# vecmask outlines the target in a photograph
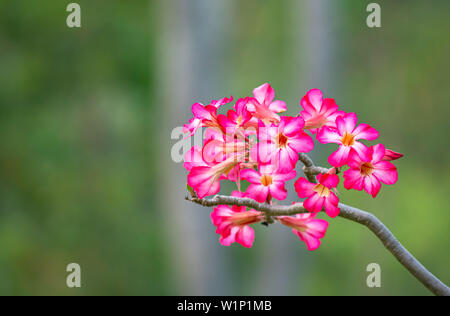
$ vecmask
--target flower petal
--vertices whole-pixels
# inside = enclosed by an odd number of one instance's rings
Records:
[[[316,193],[315,193],[312,195],[303,202],[303,205],[308,211],[316,213],[316,212],[320,212],[322,210],[325,198]]]
[[[286,199],[287,195],[287,191],[286,191],[284,183],[280,182],[276,182],[269,186],[270,193],[271,195],[272,196],[278,200],[282,201]]]
[[[380,136],[378,131],[367,124],[359,124],[355,129],[352,134],[355,135],[355,140],[362,139],[370,140],[371,141],[376,139]]]
[[[276,100],[277,101],[273,101],[269,106],[269,109],[274,112],[277,113],[283,112],[287,111],[287,107],[285,102],[284,101]]]
[[[320,111],[323,101],[323,94],[321,90],[319,89],[312,89],[310,90],[309,90],[305,97],[306,97],[312,106],[318,111]]]
[[[294,184],[295,190],[300,198],[305,198],[309,197],[316,192],[313,191],[315,184],[314,184],[310,182],[306,179],[302,177],[300,177]]]
[[[341,145],[338,149],[329,156],[328,161],[332,166],[336,167],[340,167],[346,164],[347,163],[351,147]]]
[[[352,112],[353,113],[347,113],[347,114],[343,116],[339,116],[336,120],[336,125],[339,132],[342,136],[345,132],[352,133],[355,128],[357,122],[357,118],[356,114]]]
[[[381,185],[380,181],[372,174],[372,175],[364,177],[364,184],[363,182],[364,189],[367,193],[371,194],[374,199],[380,190],[381,186]]]
[[[251,183],[256,184],[260,184],[260,181],[261,177],[260,173],[254,170],[250,169],[245,169],[240,172],[241,179],[246,180]]]
[[[385,184],[390,185],[391,185],[396,183],[398,179],[398,175],[397,168],[391,163],[387,161],[380,161],[374,165],[374,169],[372,174],[376,176],[379,180]]]
[[[245,247],[248,248],[252,247],[255,237],[255,233],[253,229],[248,225],[246,225],[239,229],[239,231],[237,232],[235,240],[240,244]]]
[[[373,146],[372,147],[373,152],[372,157],[372,163],[376,163],[382,160],[383,160],[384,157],[386,152],[385,146],[382,144],[377,144]]]
[[[267,186],[252,184],[247,188],[245,195],[247,197],[252,198],[260,203],[262,203],[266,201],[269,192],[269,188]]]
[[[327,187],[328,188],[336,188],[339,182],[339,176],[335,174],[331,174],[327,173],[325,174],[318,174],[316,177],[319,183]]]
[[[343,173],[344,181],[344,186],[347,190],[354,189],[360,191],[362,190],[363,186],[363,177],[359,169],[352,169],[354,168],[347,170]]]
[[[334,218],[339,215],[340,211],[340,209],[338,206],[339,200],[337,196],[332,192],[330,192],[330,195],[326,198],[324,207],[325,209],[326,214],[331,217]]]
[[[273,88],[267,83],[264,84],[254,89],[253,92],[254,97],[258,100],[259,103],[268,107],[273,100],[275,96],[275,92]]]
[[[321,144],[334,143],[341,144],[341,140],[342,138],[337,131],[325,126],[326,127],[321,128],[317,135],[317,139]]]

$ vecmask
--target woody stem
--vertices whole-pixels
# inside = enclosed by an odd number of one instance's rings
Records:
[[[435,295],[444,296],[450,296],[450,288],[425,268],[396,238],[392,233],[377,217],[370,213],[339,202],[340,213],[339,216],[365,226],[374,233],[381,242],[408,271]],[[302,203],[298,203],[291,205],[275,205],[264,203],[259,203],[253,199],[218,195],[207,199],[200,199],[196,197],[185,197],[190,201],[206,207],[211,207],[221,205],[228,205],[245,206],[265,213],[266,217],[293,215],[307,212]],[[313,183],[316,183],[315,175],[327,172],[328,169],[320,167],[314,165],[313,161],[305,154],[301,153],[299,157],[304,166],[303,170],[308,180]]]

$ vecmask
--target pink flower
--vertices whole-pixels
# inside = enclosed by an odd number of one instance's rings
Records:
[[[298,153],[311,151],[314,147],[314,142],[312,138],[303,131],[304,121],[301,117],[283,117],[278,125],[265,126],[261,123],[258,129],[258,133],[259,143],[253,147],[252,158],[262,164],[270,163],[276,165],[280,172],[288,172],[294,168],[299,158]]]
[[[349,113],[345,115],[337,117],[336,122],[337,129],[332,129],[328,127],[323,127],[319,132],[316,139],[321,143],[336,143],[340,145],[339,149],[334,152],[329,156],[328,161],[333,167],[340,167],[346,164],[351,150],[356,151],[361,157],[367,157],[367,147],[363,144],[357,141],[358,139],[375,140],[379,135],[378,131],[367,124],[361,124],[356,127],[357,118],[355,113]]]
[[[398,175],[396,167],[390,162],[382,160],[386,154],[386,150],[383,144],[378,144],[368,148],[368,153],[367,158],[361,158],[357,153],[352,151],[349,157],[348,164],[350,168],[343,173],[344,181],[344,187],[347,189],[354,189],[360,191],[363,189],[375,198],[381,187],[381,182],[387,185],[395,184],[398,179]]]
[[[273,197],[279,200],[284,200],[287,196],[287,192],[285,188],[285,182],[296,177],[296,171],[292,170],[287,173],[282,173],[276,169],[273,165],[259,165],[259,171],[249,169],[241,170],[241,178],[251,183],[247,189],[245,196],[252,198],[261,203],[266,201],[270,202],[271,198]]]
[[[338,206],[339,200],[335,193],[331,189],[336,188],[339,182],[339,178],[336,174],[321,174],[317,175],[318,184],[311,183],[307,179],[300,177],[294,184],[296,192],[300,198],[307,198],[303,203],[304,207],[309,211],[315,213],[320,212],[324,207],[326,214],[333,218],[339,214],[340,210]]]
[[[191,171],[192,168],[202,166],[208,166],[208,164],[203,160],[202,153],[202,148],[201,150],[198,146],[194,146],[185,154],[184,158],[184,162],[183,166],[187,171]]]
[[[226,179],[228,174],[238,163],[244,159],[244,156],[240,154],[236,154],[231,156],[225,160],[221,162],[214,165],[198,166],[192,167],[187,177],[188,185],[194,189],[199,198],[203,198],[203,197],[216,194],[220,191],[220,180]]]
[[[389,161],[396,160],[403,157],[404,155],[400,153],[387,149],[386,148],[385,156],[383,158],[384,161]]]
[[[183,127],[183,133],[189,133],[188,137],[194,135],[198,128],[203,127],[210,127],[221,128],[217,120],[217,109],[221,106],[228,103],[232,102],[233,98],[232,96],[229,98],[223,98],[219,100],[214,100],[208,105],[204,106],[200,103],[196,103],[192,105],[191,109],[194,116],[193,118],[189,120],[189,124],[185,124]]]
[[[253,117],[250,111],[247,110],[248,98],[243,99],[239,99],[236,103],[234,107],[236,111],[229,110],[226,115],[220,114],[218,117],[218,123],[222,126],[226,133],[232,135],[236,134],[241,133],[245,136],[256,133],[257,123],[257,119]]]
[[[223,135],[222,139],[211,139],[205,142],[202,151],[202,157],[205,162],[210,163],[218,163],[223,161],[234,155],[237,158],[236,154],[240,154],[239,157],[246,154],[249,150],[249,146],[253,143],[244,139],[234,138],[227,135]]]
[[[324,237],[328,226],[328,222],[324,220],[320,219],[315,219],[317,213],[305,213],[301,214],[297,214],[296,217],[285,216],[281,216],[277,217],[277,220],[284,225],[293,228],[293,232],[303,241],[305,242],[308,250],[312,251],[318,248],[321,244],[320,239]]]
[[[301,100],[301,105],[303,109],[300,113],[305,121],[305,129],[309,129],[313,134],[317,133],[323,126],[327,126],[332,128],[336,128],[336,120],[337,116],[345,115],[345,112],[341,111],[338,111],[338,106],[333,99],[329,98],[323,98],[322,90],[316,89],[311,89]]]
[[[217,227],[216,233],[221,235],[220,239],[220,243],[225,246],[230,246],[234,241],[245,247],[250,248],[254,241],[254,230],[248,225],[259,222],[264,219],[264,214],[261,212],[253,210],[247,211],[245,206],[240,207],[234,205],[231,207],[223,205],[220,205],[215,208],[211,214],[212,223]],[[242,193],[235,191],[231,196],[243,197]]]
[[[285,102],[279,100],[273,101],[275,97],[275,92],[273,88],[267,83],[266,83],[254,89],[253,92],[254,98],[249,98],[248,100],[247,109],[254,114],[255,117],[262,120],[267,123],[272,122],[278,122],[280,118],[277,114],[278,113],[286,111],[287,109]]]

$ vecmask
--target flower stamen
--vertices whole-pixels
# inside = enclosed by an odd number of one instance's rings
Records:
[[[354,145],[355,141],[355,136],[353,134],[346,132],[345,132],[343,137],[341,141],[344,146],[350,146]]]
[[[330,189],[325,186],[321,184],[318,184],[312,189],[316,192],[322,197],[328,197],[330,193]]]
[[[272,176],[265,174],[261,177],[261,184],[265,186],[268,186],[272,184],[273,182]]]
[[[372,163],[366,162],[367,163],[363,163],[360,168],[360,171],[363,176],[370,176],[373,171],[373,167]]]
[[[277,139],[277,143],[279,148],[285,148],[287,144],[288,140],[288,139],[283,133],[279,133]]]

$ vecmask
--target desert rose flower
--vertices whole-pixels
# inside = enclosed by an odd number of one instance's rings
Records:
[[[280,223],[292,228],[294,233],[300,238],[300,240],[304,241],[309,251],[312,251],[318,248],[321,244],[320,239],[324,237],[328,226],[328,222],[324,220],[320,219],[316,219],[316,213],[305,213],[301,214],[297,214],[296,217],[286,216],[280,216],[276,218]]]
[[[328,127],[323,127],[319,132],[316,139],[321,143],[325,144],[328,143],[335,143],[340,145],[338,149],[329,156],[328,161],[333,167],[340,167],[346,164],[350,153],[352,149],[358,153],[362,157],[367,158],[367,147],[357,140],[361,139],[370,140],[375,140],[379,135],[378,131],[367,124],[361,124],[357,126],[357,117],[355,113],[349,113],[343,116],[338,116],[336,120],[336,129],[332,129]]]
[[[233,98],[232,96],[229,98],[223,98],[219,100],[213,100],[210,104],[205,106],[200,103],[194,103],[191,108],[194,117],[189,120],[189,124],[185,124],[183,127],[183,133],[189,133],[188,137],[194,135],[198,128],[203,127],[209,127],[220,128],[220,125],[217,120],[217,110],[223,105],[232,102]]]
[[[205,162],[209,163],[213,162],[218,163],[223,161],[234,155],[236,157],[239,157],[235,155],[237,154],[245,155],[249,151],[249,147],[254,143],[243,139],[235,138],[225,135],[224,135],[222,139],[211,139],[205,142],[202,151],[202,157]]]
[[[386,150],[383,144],[378,144],[368,148],[368,154],[366,158],[362,158],[355,152],[350,153],[348,164],[350,168],[343,173],[344,181],[344,187],[347,189],[354,189],[360,191],[363,189],[375,198],[381,187],[381,183],[388,185],[395,184],[398,179],[398,175],[396,167],[391,162],[383,160],[386,154]]]
[[[339,214],[340,210],[338,206],[339,200],[335,193],[331,189],[336,188],[339,182],[339,178],[336,174],[320,174],[316,176],[318,183],[316,184],[310,182],[301,176],[294,184],[296,192],[300,198],[307,198],[303,203],[303,205],[308,211],[316,213],[321,211],[323,207],[328,215],[333,218]]]
[[[208,164],[203,160],[202,153],[202,149],[198,146],[194,146],[185,154],[184,158],[184,162],[183,166],[187,171],[191,171],[192,168],[202,166],[208,166]]]
[[[254,98],[247,99],[247,109],[252,112],[255,117],[267,123],[272,122],[274,123],[279,122],[280,118],[277,113],[284,112],[288,109],[284,101],[276,100],[274,101],[275,96],[275,92],[273,88],[267,83],[266,83],[254,89],[253,92]]]
[[[338,175],[342,166],[348,164],[349,169],[343,172],[345,189],[365,190],[375,198],[382,184],[394,184],[398,178],[397,169],[390,161],[401,158],[403,154],[387,149],[380,144],[368,148],[361,140],[375,140],[378,136],[378,131],[366,124],[357,125],[357,114],[340,111],[333,98],[325,98],[320,89],[309,90],[300,102],[302,109],[299,116],[294,117],[279,115],[286,110],[286,103],[275,99],[275,92],[267,82],[253,90],[253,95],[238,99],[234,104],[232,97],[213,101],[207,105],[196,103],[192,105],[193,118],[182,129],[191,137],[200,128],[205,128],[201,146],[193,145],[184,157],[184,167],[188,171],[186,187],[194,201],[200,203],[200,199],[219,193],[223,180],[234,182],[238,191],[233,192],[232,196],[250,198],[260,203],[272,204],[272,199],[285,200],[287,196],[286,183],[296,177],[295,167],[299,159],[299,153],[309,153],[314,147],[314,140],[306,130],[314,134],[320,143],[336,143],[340,147],[327,158],[332,168],[316,176],[317,183],[308,182],[312,173],[305,171],[308,177],[300,177],[294,184],[296,192],[303,201],[299,208],[306,212],[295,216],[277,216],[273,214],[293,214],[284,212],[266,213],[242,206],[218,205],[211,214],[211,218],[222,245],[229,246],[235,242],[250,248],[254,243],[255,233],[251,225],[260,222],[273,223],[269,218],[289,227],[304,242],[309,250],[317,250],[328,228],[328,222],[317,218],[317,214],[322,211],[332,218],[338,216],[341,211],[336,189],[339,183]],[[245,192],[241,193],[242,179],[250,182]],[[228,203],[241,205],[247,203],[231,199]],[[306,166],[311,165],[307,157],[301,157]],[[230,108],[222,109],[227,102]]]
[[[236,154],[229,157],[225,160],[219,163],[213,165],[201,166],[197,166],[192,168],[189,173],[187,177],[187,181],[189,186],[193,188],[199,198],[203,198],[206,196],[214,195],[220,191],[220,180],[226,179],[228,174],[240,163],[238,162],[244,161],[246,155],[242,154]]]
[[[249,249],[253,244],[254,240],[254,230],[249,225],[262,221],[265,215],[261,212],[253,210],[247,211],[245,206],[238,207],[234,205],[231,207],[223,205],[220,205],[215,208],[211,214],[212,223],[217,227],[216,233],[221,235],[220,239],[220,243],[225,246],[229,246],[233,243],[236,242]],[[243,195],[241,192],[233,191],[232,196],[242,197]]]
[[[282,172],[286,173],[293,169],[299,158],[298,154],[301,152],[304,153],[311,151],[314,147],[314,142],[312,138],[303,131],[304,121],[301,117],[283,117],[278,125],[265,126],[260,120],[260,125],[258,128],[258,135],[259,143],[253,147],[252,158],[263,164],[274,164]]]
[[[385,156],[383,158],[384,161],[389,161],[396,160],[403,157],[404,155],[400,153],[393,151],[389,149],[386,149]]]
[[[306,95],[302,98],[300,103],[303,109],[300,114],[305,121],[305,129],[309,129],[313,134],[317,133],[323,126],[327,126],[332,128],[336,128],[336,117],[345,115],[345,112],[341,111],[338,111],[338,106],[335,102],[335,100],[330,98],[323,98],[323,94],[321,90],[317,89],[310,89]]]
[[[279,200],[284,200],[287,196],[287,192],[285,188],[285,182],[296,177],[296,171],[292,170],[287,173],[283,173],[277,170],[275,166],[271,165],[259,165],[259,171],[248,169],[242,170],[240,174],[242,179],[246,180],[251,183],[247,189],[245,196],[252,198],[261,203],[268,201],[273,197]]]
[[[226,133],[231,135],[240,134],[245,137],[250,134],[255,134],[257,126],[257,120],[247,108],[248,103],[250,98],[243,99],[239,99],[236,103],[234,107],[235,110],[229,110],[226,115],[222,114],[218,115],[218,123],[222,126]]]

